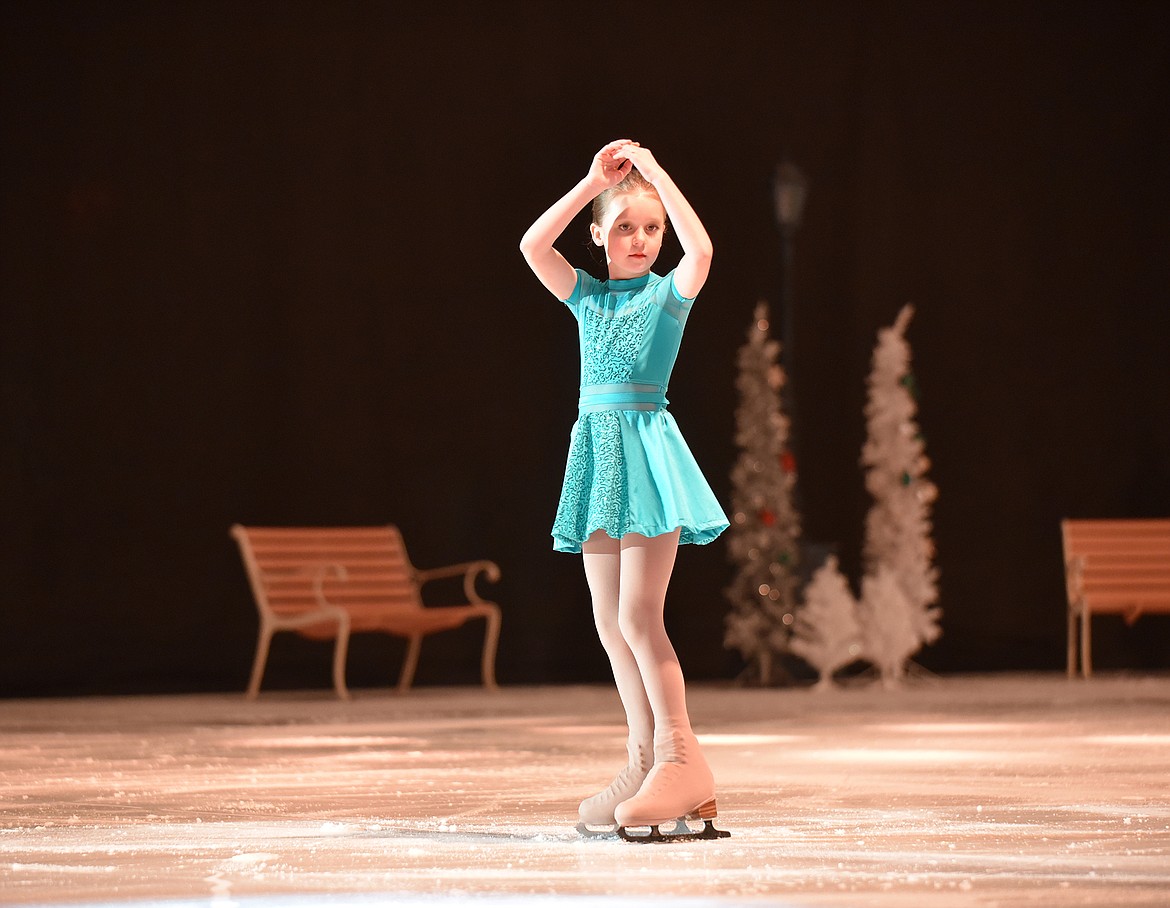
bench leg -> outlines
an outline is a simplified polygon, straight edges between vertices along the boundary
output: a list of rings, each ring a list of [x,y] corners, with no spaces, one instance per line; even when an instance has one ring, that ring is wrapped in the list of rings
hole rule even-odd
[[[495,675],[495,661],[497,652],[501,618],[500,613],[496,611],[486,615],[485,641],[482,657],[481,673],[484,687],[491,691],[499,690]]]
[[[1088,608],[1082,608],[1081,613],[1081,667],[1083,677],[1087,679],[1091,676],[1091,643],[1090,639],[1091,629],[1090,612]]]
[[[1077,667],[1077,625],[1078,617],[1071,605],[1067,611],[1067,677],[1071,679],[1075,678]]]
[[[347,615],[339,621],[338,633],[336,638],[332,672],[334,689],[341,700],[350,700],[350,694],[346,685],[345,674],[350,629]]]
[[[246,691],[246,699],[255,699],[258,695],[274,630],[266,622],[262,622],[259,633],[249,684]]]
[[[408,691],[412,685],[418,662],[423,634],[417,633],[409,638],[408,649],[400,676],[397,689],[400,694]]]

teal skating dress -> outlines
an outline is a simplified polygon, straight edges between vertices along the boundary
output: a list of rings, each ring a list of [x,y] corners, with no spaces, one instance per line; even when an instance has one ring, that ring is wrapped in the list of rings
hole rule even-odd
[[[652,274],[633,279],[600,281],[577,269],[577,284],[565,302],[578,321],[581,361],[579,414],[572,430],[565,477],[552,533],[554,550],[581,553],[582,542],[599,528],[615,539],[631,532],[654,537],[681,528],[680,543],[709,544],[730,524],[667,408],[666,390],[693,300],[680,299],[674,286],[673,271],[664,277]]]

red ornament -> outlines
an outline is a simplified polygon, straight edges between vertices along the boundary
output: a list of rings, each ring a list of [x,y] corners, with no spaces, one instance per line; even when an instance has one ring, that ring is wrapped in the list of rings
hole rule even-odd
[[[785,450],[780,457],[780,463],[783,471],[790,474],[795,473],[797,468],[795,457],[790,450]]]
[[[769,510],[765,509],[760,511],[759,516],[762,523],[766,526],[773,526],[775,523],[775,514]]]

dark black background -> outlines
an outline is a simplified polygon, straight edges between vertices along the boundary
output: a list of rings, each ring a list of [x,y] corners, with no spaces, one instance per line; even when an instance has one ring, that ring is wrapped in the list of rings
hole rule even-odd
[[[876,332],[908,301],[917,307],[909,332],[932,477],[945,635],[916,658],[934,672],[1063,668],[1064,612],[1058,521],[1065,516],[1163,516],[1170,513],[1170,268],[1170,13],[1154,2],[460,3],[290,3],[7,3],[0,15],[3,96],[0,507],[0,695],[243,688],[255,638],[255,616],[229,524],[397,522],[419,567],[487,556],[503,567],[493,594],[505,611],[499,675],[506,684],[605,680],[578,558],[551,552],[549,532],[576,403],[577,359],[573,319],[529,274],[516,247],[525,226],[584,173],[593,152],[612,137],[638,138],[677,179],[706,223],[717,250],[712,275],[695,308],[671,387],[672,410],[722,501],[729,501],[736,355],[757,300],[779,294],[779,241],[770,197],[773,167],[787,153],[811,179],[805,223],[796,237],[795,390],[799,403],[801,496],[807,539],[834,546],[855,584],[866,500],[859,465],[866,377]],[[668,622],[690,678],[733,678],[742,664],[721,645],[729,566],[723,542],[680,550]],[[1110,618],[1097,621],[1097,667],[1166,668],[1168,619],[1152,615],[1130,629]],[[425,644],[419,683],[475,681],[478,627]],[[321,645],[277,638],[270,686],[328,686],[328,660]],[[366,638],[352,649],[351,684],[380,685],[397,671],[400,643]],[[584,218],[561,244],[575,264],[589,267]]]

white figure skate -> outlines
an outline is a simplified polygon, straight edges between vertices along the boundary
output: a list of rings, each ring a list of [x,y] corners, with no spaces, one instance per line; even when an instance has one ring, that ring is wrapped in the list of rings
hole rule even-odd
[[[615,807],[635,795],[639,791],[649,772],[652,764],[649,745],[630,745],[628,763],[604,790],[582,801],[579,807],[578,832],[585,836],[611,835],[617,831]]]
[[[656,762],[637,794],[617,805],[614,812],[619,835],[629,842],[652,843],[692,839],[712,839],[728,837],[730,833],[716,829],[712,822],[717,815],[713,775],[701,753],[693,734],[677,732],[656,740]],[[702,828],[697,830],[690,826],[690,822],[702,822]],[[674,823],[671,829],[664,831],[662,826]]]

